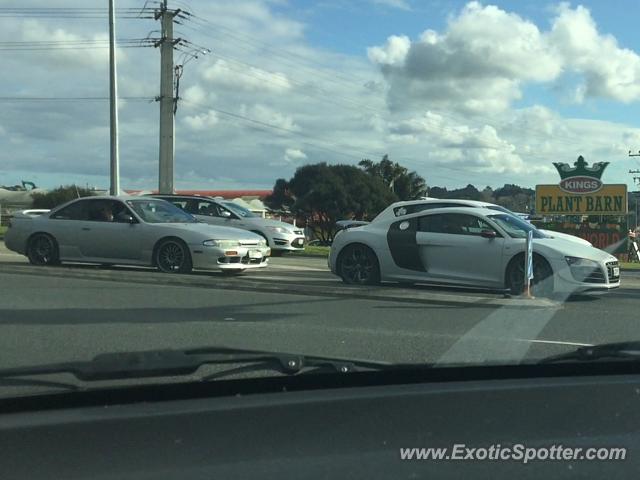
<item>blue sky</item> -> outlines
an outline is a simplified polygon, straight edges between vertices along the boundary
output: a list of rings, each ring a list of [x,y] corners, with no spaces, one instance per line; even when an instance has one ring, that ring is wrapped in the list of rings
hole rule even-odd
[[[387,0],[242,0],[235,2],[176,0],[169,4],[191,11],[198,19],[177,26],[177,34],[213,51],[185,65],[176,124],[176,185],[181,188],[269,188],[278,177],[289,178],[300,165],[321,161],[356,164],[363,157],[376,159],[385,154],[423,175],[430,185],[454,186],[549,183],[558,180],[551,161],[573,162],[580,153],[589,161],[612,161],[605,182],[632,182],[626,171],[640,163],[626,156],[627,151],[640,149],[640,124],[637,113],[640,96],[640,48],[635,22],[640,16],[640,1],[555,3],[530,0],[488,2]],[[11,184],[30,178],[47,187],[70,182],[101,186],[108,185],[108,104],[104,101],[19,101],[21,97],[69,97],[108,95],[106,50],[4,51],[4,94],[17,100],[4,100],[0,115],[0,184]],[[120,103],[122,184],[130,188],[154,188],[157,182],[158,130],[158,51],[149,48],[119,50],[119,94],[140,99]],[[106,19],[0,18],[0,42],[105,40]],[[154,20],[123,20],[117,24],[120,39],[157,35]],[[39,0],[8,0],[7,7],[84,7],[82,0],[61,0],[44,4]],[[144,1],[118,0],[118,7],[141,7]]]

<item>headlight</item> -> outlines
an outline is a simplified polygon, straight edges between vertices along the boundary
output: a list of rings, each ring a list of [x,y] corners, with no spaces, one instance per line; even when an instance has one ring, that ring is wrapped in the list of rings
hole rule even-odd
[[[267,229],[273,232],[285,234],[290,234],[294,233],[292,231],[288,229],[283,227],[269,226],[268,225]]]
[[[583,258],[569,256],[565,256],[565,260],[566,260],[569,266],[576,267],[582,267],[599,268],[600,264],[595,261]]]
[[[267,244],[266,240],[262,239],[260,241],[259,239],[258,246],[263,248],[267,246]]]
[[[239,246],[239,242],[234,240],[219,240],[211,239],[203,241],[203,246],[213,247],[217,247],[225,249],[230,248],[234,248]]]

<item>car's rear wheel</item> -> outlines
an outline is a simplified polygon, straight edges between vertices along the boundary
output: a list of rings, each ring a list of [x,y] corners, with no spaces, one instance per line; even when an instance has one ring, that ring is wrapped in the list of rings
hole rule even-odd
[[[534,255],[533,260],[533,272],[534,276],[531,283],[533,294],[540,297],[551,297],[554,292],[553,271],[547,260],[539,255]],[[512,295],[521,295],[524,291],[524,255],[519,255],[510,261],[506,273],[506,286]]]
[[[372,285],[380,283],[380,273],[378,260],[374,252],[367,246],[360,244],[351,244],[344,248],[339,257],[337,268],[340,276],[344,282],[348,284],[365,285]]]
[[[192,269],[192,262],[190,254],[185,244],[181,241],[177,239],[167,239],[162,241],[157,247],[155,251],[155,264],[162,272],[169,273],[189,273]]]
[[[57,243],[53,237],[47,234],[41,233],[39,234],[35,234],[29,241],[27,249],[27,256],[31,264],[36,265],[55,265],[59,264],[59,252]]]

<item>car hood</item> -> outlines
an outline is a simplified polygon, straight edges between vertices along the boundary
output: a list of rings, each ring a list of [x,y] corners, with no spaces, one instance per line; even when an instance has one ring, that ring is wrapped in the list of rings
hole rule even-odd
[[[254,225],[257,227],[277,227],[286,228],[290,230],[296,229],[300,229],[303,227],[294,227],[292,224],[276,220],[263,218],[259,217],[251,217],[249,218],[243,218],[242,222],[246,224]]]
[[[558,254],[564,256],[570,256],[589,259],[596,261],[617,261],[617,258],[605,251],[570,239],[558,238],[546,238],[542,239],[534,239],[534,250],[537,247],[548,248],[553,250]]]
[[[225,240],[262,240],[262,237],[253,233],[242,229],[236,228],[213,225],[197,222],[199,223],[181,223],[159,224],[152,224],[156,226],[160,226],[177,232],[180,231],[190,236],[190,238]]]
[[[586,240],[583,239],[577,236],[565,233],[548,230],[542,229],[537,229],[542,233],[553,238],[561,239],[578,243],[578,244],[582,244],[586,246],[592,246],[592,244]]]

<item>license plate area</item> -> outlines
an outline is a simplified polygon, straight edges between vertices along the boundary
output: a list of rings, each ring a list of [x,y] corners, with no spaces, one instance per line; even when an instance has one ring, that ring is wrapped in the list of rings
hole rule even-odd
[[[254,259],[258,259],[263,258],[263,255],[261,251],[257,250],[249,250],[248,254],[249,258]]]

